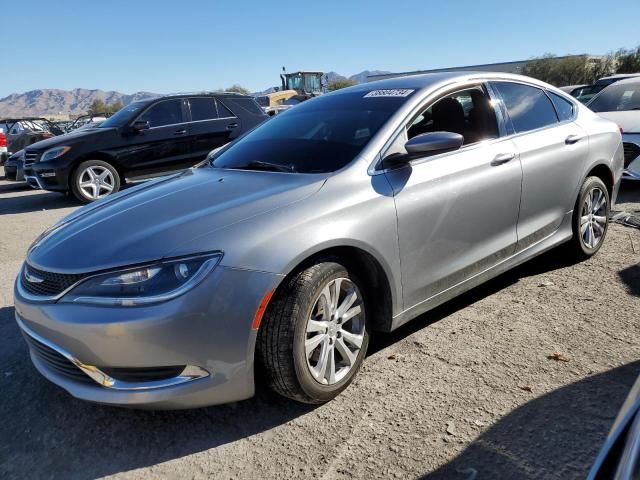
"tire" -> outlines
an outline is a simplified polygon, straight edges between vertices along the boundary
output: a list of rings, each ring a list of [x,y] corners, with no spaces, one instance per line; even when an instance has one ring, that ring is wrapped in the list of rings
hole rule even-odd
[[[116,192],[120,189],[121,181],[120,177],[116,169],[110,164],[101,160],[89,160],[81,163],[73,172],[70,179],[71,190],[75,197],[83,203],[89,203],[108,195]]]
[[[586,179],[581,189],[575,206],[572,220],[573,236],[567,247],[576,260],[585,260],[596,254],[604,242],[608,228],[608,222],[610,211],[610,200],[608,190],[600,178],[592,176]]]
[[[258,366],[270,387],[281,395],[300,402],[318,404],[331,400],[347,388],[358,371],[366,354],[369,338],[365,307],[366,301],[366,292],[356,275],[341,264],[330,261],[325,261],[314,265],[284,281],[267,309],[258,334],[257,347]],[[337,285],[339,292],[336,310],[324,299],[335,295]],[[330,313],[340,314],[341,310],[345,312],[341,318],[353,315],[342,322]],[[349,307],[346,301],[355,295],[355,300]],[[349,349],[351,358],[344,354],[344,347]],[[331,364],[335,367],[333,377],[331,373]],[[326,366],[323,374],[322,363]]]

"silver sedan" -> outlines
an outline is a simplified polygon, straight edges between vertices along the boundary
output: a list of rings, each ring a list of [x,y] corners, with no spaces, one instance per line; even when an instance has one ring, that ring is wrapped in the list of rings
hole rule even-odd
[[[80,209],[42,234],[31,247],[15,284],[16,319],[29,345],[32,362],[43,375],[78,398],[108,404],[152,408],[186,408],[240,400],[253,396],[256,382],[264,382],[281,394],[301,402],[320,403],[332,399],[348,386],[362,364],[372,331],[388,332],[473,287],[561,243],[568,253],[581,260],[597,253],[606,236],[608,216],[622,177],[623,153],[619,128],[553,87],[519,75],[454,72],[398,78],[359,85],[315,98],[283,113],[212,154],[206,164],[178,175],[137,186]]]

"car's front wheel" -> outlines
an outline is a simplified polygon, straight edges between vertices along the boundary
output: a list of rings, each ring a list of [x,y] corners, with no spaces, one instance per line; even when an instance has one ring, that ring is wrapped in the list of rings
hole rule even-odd
[[[84,203],[89,203],[119,190],[121,182],[120,177],[116,169],[110,164],[101,160],[89,160],[82,163],[76,168],[71,177],[71,189],[76,198]]]
[[[579,259],[585,259],[594,255],[602,247],[608,228],[608,220],[610,212],[610,200],[608,190],[600,178],[591,176],[586,179],[580,191],[573,214],[573,236],[570,246],[575,256]]]
[[[348,386],[359,369],[366,353],[369,339],[365,307],[364,289],[356,275],[341,264],[327,261],[312,266],[288,279],[271,302],[264,317],[258,336],[257,357],[268,384],[278,393],[289,398],[307,403],[321,403],[331,400]]]

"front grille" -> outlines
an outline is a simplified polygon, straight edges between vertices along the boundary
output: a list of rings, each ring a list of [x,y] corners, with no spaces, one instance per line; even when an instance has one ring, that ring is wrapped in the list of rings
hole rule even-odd
[[[24,155],[24,166],[26,167],[30,166],[37,161],[38,158],[40,154],[36,152],[34,152],[26,151]]]
[[[83,278],[86,275],[74,274],[63,274],[43,271],[36,269],[25,263],[25,273],[23,273],[21,280],[22,286],[26,291],[34,295],[47,296],[55,296],[61,293]],[[42,282],[34,281],[30,281],[26,278],[26,274],[37,280],[41,278]]]
[[[24,336],[33,354],[49,368],[55,372],[71,379],[84,383],[96,385],[96,382],[89,377],[65,357],[53,349],[37,340],[25,333]]]
[[[640,146],[636,144],[632,143],[625,142],[623,143],[624,155],[624,168],[627,168],[633,160],[640,156]]]

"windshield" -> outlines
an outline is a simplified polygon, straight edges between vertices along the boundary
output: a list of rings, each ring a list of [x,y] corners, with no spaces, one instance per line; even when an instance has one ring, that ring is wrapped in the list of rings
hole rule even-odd
[[[630,110],[640,110],[640,82],[635,82],[631,83],[616,83],[608,87],[599,94],[588,106],[595,112],[627,111]]]
[[[142,102],[134,102],[124,107],[99,125],[98,128],[105,128],[120,127],[125,125],[131,121],[147,104],[148,102],[140,101]]]
[[[340,169],[352,161],[387,120],[407,99],[412,91],[403,96],[377,96],[365,97],[367,91],[359,91],[321,96],[294,107],[264,123],[247,135],[220,152],[213,160],[213,166],[221,168],[268,170],[303,173],[326,173]]]
[[[288,89],[299,90],[303,90],[304,85],[303,84],[303,80],[302,76],[298,75],[294,76],[289,76],[287,80],[288,82]]]

